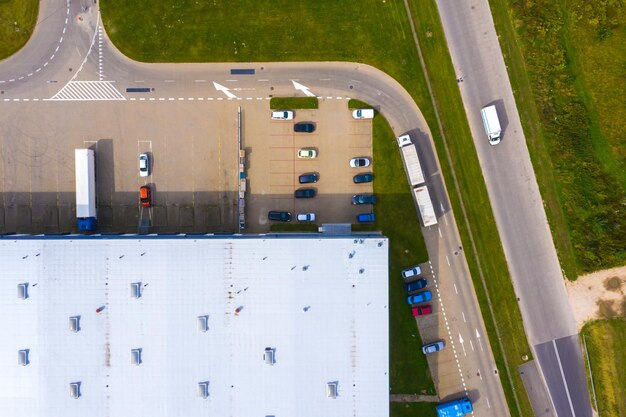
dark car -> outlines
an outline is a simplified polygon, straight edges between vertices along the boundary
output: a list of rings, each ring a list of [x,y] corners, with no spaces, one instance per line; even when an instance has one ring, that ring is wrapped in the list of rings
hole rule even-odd
[[[373,181],[374,177],[372,173],[364,173],[362,174],[358,174],[353,177],[354,184],[355,183],[368,183]]]
[[[362,223],[370,223],[375,221],[375,218],[374,213],[362,213],[358,215],[357,216],[357,222]]]
[[[316,193],[316,189],[312,188],[303,188],[296,190],[294,193],[295,198],[311,198],[315,197]]]
[[[316,183],[319,179],[319,174],[317,173],[307,173],[299,176],[299,182],[300,184],[311,183]]]
[[[314,124],[310,122],[299,122],[294,125],[294,132],[300,132],[311,133],[315,131],[315,124]]]
[[[375,204],[376,202],[376,198],[374,195],[370,194],[357,194],[352,197],[352,204],[354,205],[367,204]]]
[[[270,211],[268,214],[268,219],[273,221],[277,221],[288,222],[291,220],[291,214],[290,212],[278,211]]]
[[[425,278],[421,278],[417,280],[406,284],[404,286],[406,292],[409,293],[425,288],[427,285],[427,281]]]

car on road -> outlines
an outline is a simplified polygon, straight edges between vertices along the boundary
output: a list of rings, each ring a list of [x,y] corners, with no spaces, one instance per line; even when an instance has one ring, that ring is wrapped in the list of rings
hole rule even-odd
[[[368,183],[373,181],[374,177],[372,173],[365,173],[363,174],[358,174],[353,177],[354,184],[355,183]]]
[[[294,132],[299,132],[310,133],[314,132],[316,127],[314,123],[310,122],[299,122],[294,125]]]
[[[317,150],[312,148],[303,148],[298,150],[297,157],[303,159],[312,159],[317,158]]]
[[[290,212],[282,211],[270,211],[268,214],[268,219],[274,221],[288,222],[291,221],[291,214]]]
[[[439,341],[427,344],[422,347],[422,352],[426,355],[430,354],[435,353],[442,350],[445,346],[445,342],[442,340]]]
[[[428,315],[432,313],[432,309],[430,305],[425,305],[421,306],[413,307],[411,309],[413,317],[414,316],[421,316]]]
[[[312,173],[306,173],[299,176],[299,183],[301,184],[312,183],[316,183],[319,179],[319,174],[314,172]]]
[[[429,291],[423,291],[407,297],[407,301],[410,305],[424,302],[429,301],[432,299],[432,293]]]
[[[314,222],[316,218],[316,217],[315,213],[299,213],[297,216],[297,220],[301,222]]]
[[[375,217],[374,213],[362,213],[357,215],[357,222],[360,223],[371,223],[375,221]]]
[[[373,118],[375,114],[374,109],[368,108],[366,109],[357,109],[352,112],[352,115],[354,119],[371,119]]]
[[[421,278],[417,280],[406,284],[404,286],[405,291],[408,293],[422,289],[426,287],[427,285],[427,281],[425,278]]]
[[[151,205],[151,190],[149,186],[145,185],[140,187],[140,203],[142,207],[150,207]]]
[[[297,189],[294,193],[295,198],[312,198],[316,196],[316,189],[312,188],[299,188],[301,189]]]
[[[293,120],[294,116],[294,112],[293,111],[285,110],[279,110],[275,111],[272,111],[271,115],[271,119],[274,120]]]
[[[375,204],[376,202],[376,197],[372,194],[357,194],[352,197],[352,205],[371,204]]]
[[[365,157],[357,157],[351,159],[349,165],[350,163],[350,167],[357,168],[368,167],[370,164],[370,159]]]
[[[149,174],[149,169],[150,167],[148,154],[144,153],[143,153],[139,155],[139,173],[141,177],[147,177]]]
[[[421,269],[418,265],[402,270],[401,274],[404,279],[410,278],[418,275],[421,274]]]

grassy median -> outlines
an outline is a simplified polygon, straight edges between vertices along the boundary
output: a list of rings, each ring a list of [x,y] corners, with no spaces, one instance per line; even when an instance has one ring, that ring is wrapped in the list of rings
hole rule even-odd
[[[29,39],[34,30],[37,19],[39,1],[33,0],[0,0],[0,60],[9,57],[20,49]]]

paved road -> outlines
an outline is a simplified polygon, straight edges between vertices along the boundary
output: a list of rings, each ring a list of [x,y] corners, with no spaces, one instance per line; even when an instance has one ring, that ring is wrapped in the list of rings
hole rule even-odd
[[[101,26],[98,12],[88,1],[69,3],[51,0],[41,3],[41,15],[34,36],[22,51],[0,64],[0,109],[8,108],[16,102],[27,107],[15,117],[26,123],[39,116],[41,101],[46,100],[48,117],[54,117],[54,112],[65,112],[83,103],[103,112],[116,102],[115,111],[127,113],[137,112],[138,102],[152,103],[156,106],[161,102],[195,102],[199,106],[208,101],[235,100],[243,102],[268,99],[272,96],[316,95],[322,100],[344,100],[348,97],[358,98],[374,105],[384,114],[396,134],[409,133],[418,147],[428,185],[436,208],[439,224],[423,230],[431,258],[429,278],[436,297],[434,315],[418,324],[424,338],[445,338],[448,347],[440,354],[429,357],[429,363],[441,397],[446,400],[467,393],[475,404],[475,416],[507,416],[508,412],[497,370],[487,337],[448,198],[429,129],[421,113],[407,92],[389,76],[369,66],[350,63],[165,64],[143,64],[128,60],[111,45]],[[254,69],[254,75],[231,75],[232,68]],[[302,91],[296,90],[293,80],[310,89]],[[128,88],[146,90],[132,92]]]
[[[592,416],[581,357],[572,353],[581,351],[577,337],[569,337],[577,334],[576,325],[567,296],[563,278],[532,166],[512,91],[487,0],[465,0],[453,2],[437,0],[445,33],[457,75],[463,81],[459,84],[494,213],[523,317],[527,335],[535,351],[558,416]],[[480,108],[495,103],[503,129],[502,143],[494,147],[488,144],[480,116]],[[553,346],[558,355],[546,354],[545,346]],[[562,369],[573,370],[570,375]]]

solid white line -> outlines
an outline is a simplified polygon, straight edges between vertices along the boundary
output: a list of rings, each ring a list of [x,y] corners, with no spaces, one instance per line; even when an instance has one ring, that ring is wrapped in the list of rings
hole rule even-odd
[[[553,345],[557,359],[561,374],[564,386],[565,389],[572,414],[575,417],[576,415],[571,398],[567,384],[565,378],[561,361],[556,344],[556,340],[552,340]]]

